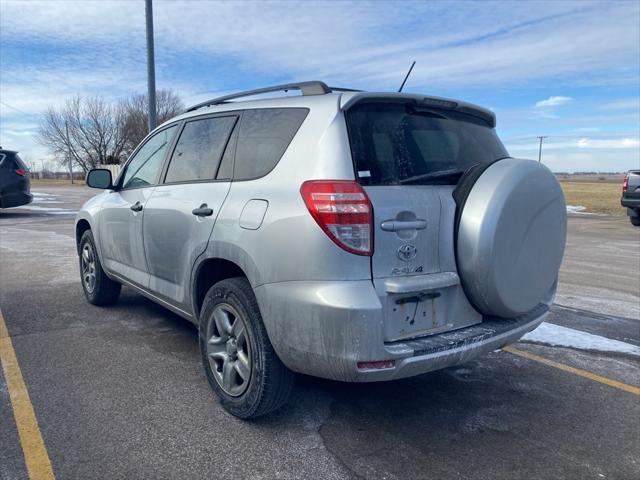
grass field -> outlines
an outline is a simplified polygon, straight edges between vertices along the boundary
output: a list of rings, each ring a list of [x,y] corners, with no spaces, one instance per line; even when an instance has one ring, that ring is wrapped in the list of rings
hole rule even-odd
[[[600,213],[619,216],[626,216],[626,209],[620,205],[621,190],[622,186],[620,181],[616,183],[601,181],[603,182],[568,181],[560,180],[565,196],[567,205],[580,206],[586,207],[585,212],[592,213]]]

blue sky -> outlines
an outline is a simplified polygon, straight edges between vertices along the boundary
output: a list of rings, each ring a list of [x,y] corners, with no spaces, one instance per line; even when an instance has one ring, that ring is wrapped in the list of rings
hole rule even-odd
[[[404,90],[467,100],[490,108],[498,115],[498,131],[512,156],[537,158],[537,135],[548,135],[542,158],[554,171],[617,171],[640,167],[640,1],[384,2],[282,2],[154,1],[156,52],[157,87],[175,89],[187,104],[229,92],[283,82],[316,79],[335,85],[378,91],[396,91],[412,59],[418,62]],[[101,95],[111,100],[146,91],[144,1],[0,1],[0,144],[33,161],[47,157],[47,151],[37,143],[36,134],[42,113],[49,105],[60,106],[70,95]]]

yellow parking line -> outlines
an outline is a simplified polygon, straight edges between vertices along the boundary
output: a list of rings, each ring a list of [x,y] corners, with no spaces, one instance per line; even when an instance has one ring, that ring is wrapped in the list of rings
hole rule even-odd
[[[2,366],[7,386],[27,470],[30,479],[37,480],[47,480],[55,478],[47,451],[43,441],[29,396],[5,322],[0,310],[0,362]]]
[[[509,346],[503,348],[503,350],[512,354],[556,368],[561,370],[567,372],[616,388],[636,395],[640,395],[640,388],[611,379],[583,370],[579,369],[548,359],[544,357]]]

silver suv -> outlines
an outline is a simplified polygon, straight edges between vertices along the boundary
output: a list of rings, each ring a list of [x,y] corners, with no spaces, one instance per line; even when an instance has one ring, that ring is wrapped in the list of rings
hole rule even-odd
[[[88,201],[77,216],[76,233],[82,284],[88,301],[99,306],[116,302],[123,283],[197,325],[204,368],[211,386],[231,414],[247,419],[270,412],[286,402],[296,372],[347,382],[387,381],[416,375],[464,362],[515,341],[542,322],[554,298],[566,234],[566,214],[563,193],[551,171],[535,161],[511,159],[495,133],[495,117],[490,111],[464,102],[414,94],[372,93],[330,88],[321,82],[305,82],[240,93],[204,102],[152,131],[132,155],[114,182],[108,170],[91,170],[86,183],[106,191]],[[256,94],[299,89],[300,95],[255,99]]]

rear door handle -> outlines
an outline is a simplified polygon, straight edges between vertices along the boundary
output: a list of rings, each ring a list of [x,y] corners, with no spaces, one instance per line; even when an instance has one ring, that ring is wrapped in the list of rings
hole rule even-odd
[[[393,220],[389,220],[381,222],[381,229],[384,231],[391,231],[414,230],[421,230],[426,228],[427,224],[426,220],[403,221]]]
[[[209,208],[206,203],[203,203],[200,207],[192,210],[192,214],[200,217],[211,216],[213,213],[213,209]]]
[[[130,209],[135,212],[138,212],[142,210],[143,209],[143,205],[139,202],[141,201],[137,201],[135,204],[130,206]]]

